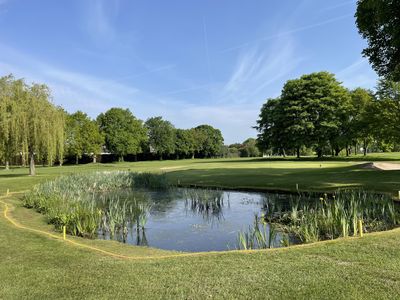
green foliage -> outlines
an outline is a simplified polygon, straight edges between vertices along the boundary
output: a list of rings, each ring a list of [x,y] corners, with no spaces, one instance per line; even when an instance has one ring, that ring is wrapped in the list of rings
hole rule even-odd
[[[180,157],[186,157],[190,155],[192,158],[196,149],[196,142],[193,128],[188,130],[186,129],[176,129],[175,134],[176,132],[175,143],[175,151],[177,155],[178,159]]]
[[[196,152],[198,156],[203,157],[215,157],[220,155],[222,150],[223,142],[223,138],[220,130],[213,127],[209,125],[201,125],[194,128],[194,135],[197,143],[196,148]]]
[[[337,154],[346,146],[346,142],[343,138],[347,131],[349,119],[349,112],[352,108],[350,96],[347,90],[335,79],[334,75],[327,72],[320,72],[302,76],[298,79],[287,81],[283,88],[280,98],[269,100],[263,105],[256,128],[260,133],[258,139],[261,148],[265,150],[272,149],[281,154],[285,155],[287,150],[295,150],[299,158],[301,148],[314,146],[318,157],[322,156],[326,148],[330,148]]]
[[[64,128],[65,122],[64,111],[60,108],[52,104],[50,100],[51,96],[48,87],[44,85],[38,84],[27,85],[22,79],[17,80],[11,75],[0,78],[0,156],[6,161],[6,165],[9,161],[20,162],[23,166],[29,158],[30,160],[30,174],[35,176],[35,159],[51,165],[57,160],[62,164],[64,148]]]
[[[142,152],[142,146],[147,139],[146,130],[143,125],[142,121],[135,118],[129,109],[115,108],[111,108],[106,112],[101,114],[97,117],[97,121],[100,127],[101,132],[104,134],[106,147],[110,152],[119,156],[120,160],[123,160],[123,156],[129,154],[135,155]]]
[[[379,194],[362,190],[339,190],[331,196],[325,194],[316,201],[314,201],[307,196],[303,196],[299,199],[293,199],[290,210],[283,210],[269,203],[266,216],[266,221],[280,224],[283,230],[294,235],[302,242],[307,243],[359,234],[357,224],[360,219],[363,223],[365,232],[380,231],[395,228],[400,222],[400,211],[390,195]]]
[[[260,151],[259,151],[256,139],[252,138],[248,138],[250,139],[245,140],[239,149],[240,157],[259,157],[260,155]]]
[[[148,139],[150,147],[150,151],[155,153],[162,159],[163,155],[170,155],[174,153],[176,148],[175,142],[176,138],[174,126],[168,121],[162,119],[162,117],[154,117],[148,119],[145,123],[145,127],[147,128],[148,134]]]
[[[127,234],[134,226],[143,228],[146,222],[145,216],[149,210],[149,205],[146,197],[140,192],[134,194],[122,192],[125,190],[133,192],[135,188],[168,188],[165,176],[159,174],[120,172],[100,172],[85,174],[76,174],[68,176],[60,177],[53,181],[49,181],[35,186],[32,191],[25,194],[23,201],[24,207],[33,208],[46,216],[50,224],[54,224],[57,229],[61,230],[62,226],[66,226],[67,232],[73,235],[94,238],[100,229],[104,234],[108,234],[112,237],[117,236],[125,239]]]
[[[400,2],[396,0],[358,0],[357,4],[356,19],[357,26],[362,37],[367,40],[368,45],[363,51],[364,56],[368,57],[369,61],[375,70],[379,75],[396,81],[400,81],[400,19],[398,13],[400,10]]]
[[[66,127],[66,150],[69,155],[76,157],[77,162],[78,164],[78,158],[81,158],[85,153],[94,157],[101,152],[101,148],[104,143],[104,138],[100,131],[97,123],[89,118],[86,114],[80,111],[78,111],[75,113],[67,116]]]

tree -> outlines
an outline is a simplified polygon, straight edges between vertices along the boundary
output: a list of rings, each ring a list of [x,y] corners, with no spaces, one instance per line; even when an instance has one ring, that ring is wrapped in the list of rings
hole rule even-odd
[[[12,159],[11,155],[17,151],[16,146],[15,148],[17,140],[12,138],[16,134],[15,130],[18,129],[13,125],[16,120],[16,116],[11,112],[15,112],[16,108],[13,99],[13,90],[14,78],[10,75],[0,78],[0,159],[5,160],[5,168],[9,170],[9,164],[11,159]]]
[[[367,57],[375,70],[379,75],[395,81],[400,81],[400,17],[399,13],[400,9],[400,1],[396,0],[360,0],[357,2],[356,21],[359,32],[368,43],[368,47],[363,50],[363,54]]]
[[[51,96],[47,85],[37,84],[27,85],[22,79],[16,80],[10,75],[0,79],[0,138],[1,136],[0,148],[1,156],[5,159],[6,167],[8,167],[10,161],[15,160],[19,156],[23,165],[29,160],[29,172],[32,176],[36,174],[35,169],[35,161],[38,160],[51,165],[57,160],[62,163],[63,159],[64,143],[64,126],[65,122],[63,110],[53,104],[50,100]]]
[[[75,157],[77,165],[79,159],[84,154],[91,155],[95,164],[96,161],[96,155],[101,152],[101,148],[104,143],[104,138],[100,131],[97,123],[89,118],[86,114],[80,111],[78,111],[75,113],[67,116],[66,129],[66,145],[68,154]]]
[[[64,115],[64,111],[60,108],[53,105],[50,101],[50,93],[47,85],[38,84],[34,84],[28,88],[22,112],[26,117],[22,117],[27,121],[23,125],[25,129],[22,136],[21,144],[25,143],[28,150],[30,163],[30,175],[35,175],[35,157],[47,161],[51,166],[57,157],[61,163],[63,155],[64,133],[65,120]]]
[[[221,131],[209,125],[201,125],[194,128],[194,133],[197,145],[196,146],[196,151],[200,156],[205,157],[214,157],[220,155],[223,145],[223,139]]]
[[[136,155],[142,152],[142,147],[147,138],[145,129],[142,121],[134,117],[134,116],[129,109],[115,108],[111,108],[106,112],[100,114],[97,118],[97,123],[99,124],[100,132],[104,135],[106,148],[111,152],[117,155],[120,161],[123,161],[123,157],[128,154]]]
[[[151,151],[157,154],[162,161],[164,155],[169,155],[174,154],[176,149],[175,140],[176,139],[175,128],[169,121],[163,120],[161,116],[150,118],[144,123],[148,131],[148,139]]]
[[[250,139],[245,140],[239,149],[240,155],[242,157],[258,157],[260,156],[260,152],[258,148],[256,139],[252,138],[248,138]]]
[[[257,139],[258,144],[262,151],[266,152],[270,150],[277,153],[285,155],[285,150],[287,147],[285,133],[283,123],[284,120],[283,109],[280,98],[270,98],[263,105],[260,113],[259,118],[255,127],[259,133]]]
[[[368,90],[360,88],[356,88],[350,92],[351,98],[352,108],[349,114],[348,130],[345,136],[347,145],[346,148],[346,154],[349,155],[348,145],[355,144],[355,153],[357,153],[357,147],[358,141],[361,141],[363,144],[364,155],[366,155],[369,143],[373,140],[374,133],[377,129],[377,120],[375,112],[374,97],[372,92]]]
[[[301,76],[297,79],[287,81],[283,88],[281,96],[276,99],[270,99],[263,105],[256,128],[261,133],[257,136],[260,147],[264,150],[271,148],[278,149],[279,153],[286,155],[285,150],[294,149],[298,157],[300,156],[300,148],[314,146],[318,156],[321,157],[326,149],[331,149],[332,154],[337,155],[344,146],[342,137],[346,129],[348,112],[351,107],[350,97],[348,92],[335,78],[333,74],[326,72],[319,72]]]
[[[193,130],[183,129],[176,129],[175,132],[176,136],[175,141],[175,152],[177,156],[177,158],[182,157],[186,157],[190,155],[193,158],[194,153],[196,145],[196,143]]]
[[[400,143],[400,82],[395,82],[385,79],[383,79],[378,82],[376,94],[377,100],[375,104],[376,106],[374,110],[375,114],[374,122],[377,133],[382,140],[387,143],[394,143],[396,144]]]

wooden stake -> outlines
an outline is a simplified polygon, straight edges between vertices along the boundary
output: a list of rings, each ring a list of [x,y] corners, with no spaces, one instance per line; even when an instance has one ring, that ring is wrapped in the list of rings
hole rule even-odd
[[[63,239],[66,240],[66,226],[63,226]]]
[[[361,238],[362,236],[363,238],[363,227],[362,220],[358,220],[358,230]]]

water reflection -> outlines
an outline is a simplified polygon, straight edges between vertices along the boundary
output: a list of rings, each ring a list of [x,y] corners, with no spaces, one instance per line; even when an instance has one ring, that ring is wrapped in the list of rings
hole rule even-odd
[[[171,250],[188,251],[202,251],[238,249],[238,234],[254,226],[254,216],[275,212],[280,206],[284,207],[288,199],[263,193],[251,193],[204,189],[185,189],[180,188],[164,191],[139,190],[135,191],[121,191],[117,193],[97,195],[106,216],[99,230],[100,236],[105,239],[113,239],[139,246],[148,246]],[[270,226],[262,227],[265,232],[264,236],[268,238],[268,245],[280,245],[282,236],[279,232],[270,236]]]

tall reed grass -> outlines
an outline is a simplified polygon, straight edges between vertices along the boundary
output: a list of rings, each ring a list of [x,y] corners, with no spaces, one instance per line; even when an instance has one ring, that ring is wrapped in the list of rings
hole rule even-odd
[[[143,193],[137,192],[138,188],[164,189],[169,187],[165,175],[161,174],[121,172],[96,172],[98,173],[78,174],[61,177],[53,181],[49,181],[35,186],[32,191],[24,195],[23,200],[24,206],[35,209],[46,216],[49,223],[54,224],[59,231],[64,225],[69,234],[91,238],[95,237],[100,233],[125,240],[128,232],[136,228],[144,228],[150,208],[149,202]]]
[[[394,202],[390,195],[382,194],[361,190],[340,190],[331,195],[325,194],[316,199],[309,196],[292,197],[289,209],[282,209],[282,206],[276,205],[267,205],[268,209],[265,216],[267,222],[277,223],[281,225],[282,230],[292,234],[302,242],[306,243],[329,239],[333,239],[338,237],[355,236],[358,234],[358,221],[361,220],[364,225],[362,231],[367,232],[386,230],[396,227],[400,221],[400,214],[398,205]]]

